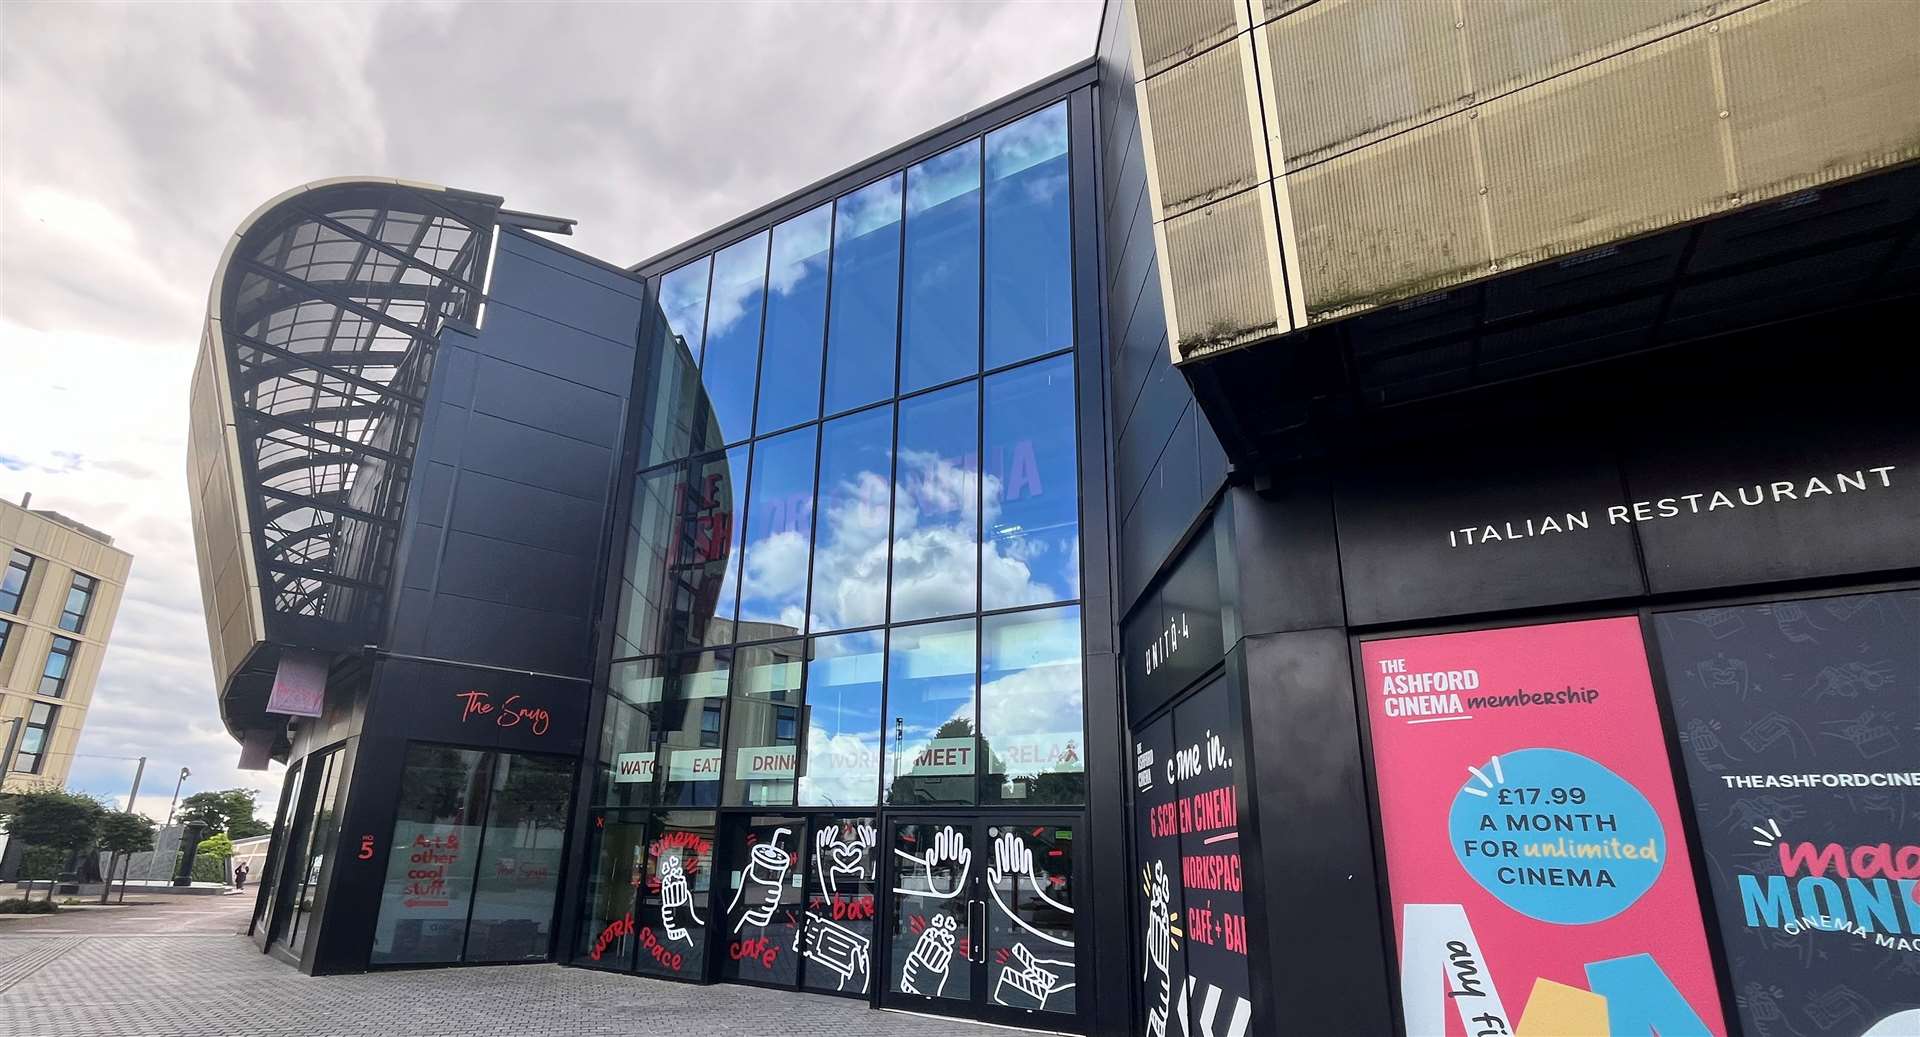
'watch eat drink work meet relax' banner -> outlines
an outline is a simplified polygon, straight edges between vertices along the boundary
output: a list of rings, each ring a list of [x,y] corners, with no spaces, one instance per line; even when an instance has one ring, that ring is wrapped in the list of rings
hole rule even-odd
[[[1537,1034],[1722,1034],[1726,1033],[1638,621],[1624,617],[1366,642],[1361,649],[1373,755],[1400,960],[1403,1009],[1408,1037],[1488,1037]]]

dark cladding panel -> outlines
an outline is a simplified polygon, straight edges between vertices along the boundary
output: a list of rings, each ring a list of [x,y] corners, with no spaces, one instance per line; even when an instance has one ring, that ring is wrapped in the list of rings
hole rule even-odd
[[[1619,477],[1606,444],[1548,435],[1540,424],[1532,423],[1505,432],[1453,430],[1441,444],[1384,449],[1336,462],[1336,513],[1349,619],[1355,626],[1631,596],[1644,591],[1630,526],[1608,523],[1608,507],[1622,503]]]
[[[1722,381],[1688,393],[1640,422],[1623,459],[1630,511],[1643,546],[1651,591],[1661,592],[1870,572],[1920,565],[1920,433],[1912,392],[1920,373],[1911,359],[1891,357],[1876,369],[1797,370],[1795,374]]]
[[[631,344],[636,338],[641,310],[638,292],[617,291],[592,279],[601,268],[551,249],[540,249],[540,244],[524,239],[498,255],[490,291],[490,312],[496,303],[534,314],[550,315],[570,327],[618,344]],[[598,384],[600,388],[617,391],[622,385]],[[538,258],[536,250],[548,253]]]
[[[618,443],[622,427],[624,395],[600,390],[491,358],[479,357],[471,406],[475,412],[547,430],[583,442],[611,447]]]
[[[588,617],[594,597],[596,575],[593,556],[552,551],[479,536],[456,530],[446,536],[438,589],[444,593],[583,618]]]
[[[1230,490],[1221,509],[1231,516],[1230,563],[1223,567],[1231,619],[1241,636],[1344,625],[1344,606],[1331,490],[1325,472],[1305,468],[1264,493],[1238,487]]]
[[[403,659],[383,659],[374,682],[371,727],[389,737],[513,751],[576,755],[581,753],[590,687],[584,682]]]
[[[1166,446],[1148,473],[1130,512],[1124,504],[1121,605],[1125,608],[1139,595],[1200,511],[1204,501],[1199,483],[1193,422],[1197,418],[1191,406],[1174,428]],[[1120,500],[1126,500],[1124,483]]]
[[[610,448],[581,442],[559,434],[481,414],[474,414],[468,422],[462,460],[465,467],[539,489],[564,493],[587,500],[601,500],[607,495],[613,453]]]
[[[526,608],[454,595],[443,587],[433,598],[432,610],[418,644],[405,644],[396,633],[392,646],[400,652],[466,660],[486,665],[568,675],[585,675],[589,666],[589,624],[583,617],[546,609]]]
[[[1392,954],[1381,938],[1376,877],[1346,636],[1337,628],[1248,637],[1236,657],[1247,690],[1245,784],[1251,792],[1249,829],[1258,834],[1258,870],[1249,877],[1249,926],[1268,971],[1255,973],[1256,1018],[1287,1020],[1280,1032],[1379,1034],[1391,1033],[1385,963]]]
[[[628,390],[634,354],[633,335],[624,341],[616,341],[569,326],[567,313],[552,310],[552,320],[512,305],[490,302],[485,315],[484,334],[474,350],[532,370],[542,371],[564,379],[625,396]],[[603,292],[603,299],[612,305],[624,297]],[[513,270],[502,270],[500,276],[511,277]],[[638,320],[639,303],[631,304]]]
[[[522,485],[474,471],[464,472],[447,521],[452,528],[491,538],[554,551],[562,551],[590,557],[600,535],[605,516],[597,503],[561,494],[529,494]],[[434,520],[444,509],[422,508],[422,520]]]

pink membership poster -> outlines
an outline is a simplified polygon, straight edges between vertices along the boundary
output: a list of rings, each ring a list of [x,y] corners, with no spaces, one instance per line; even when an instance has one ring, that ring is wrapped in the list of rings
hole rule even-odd
[[[1362,663],[1400,963],[1403,1010],[1408,1037],[1688,1037],[1726,1033],[1638,620],[1624,617],[1365,642]]]

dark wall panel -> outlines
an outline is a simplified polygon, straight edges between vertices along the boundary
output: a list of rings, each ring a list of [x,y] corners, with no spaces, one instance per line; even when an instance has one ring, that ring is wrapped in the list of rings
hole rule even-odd
[[[1377,886],[1347,639],[1340,628],[1249,637],[1234,654],[1247,692],[1247,740],[1252,769],[1248,779],[1258,834],[1258,867],[1248,884],[1250,925],[1270,967],[1255,978],[1255,1019],[1286,1024],[1272,1032],[1384,1034],[1392,1033],[1386,967],[1391,951],[1381,935]]]
[[[607,493],[607,473],[611,467],[612,451],[606,447],[582,442],[547,430],[476,413],[468,419],[462,463],[468,469],[522,483],[533,488],[550,490],[589,500],[602,500]]]
[[[1230,523],[1229,562],[1220,566],[1228,596],[1229,644],[1240,637],[1286,631],[1344,626],[1345,612],[1330,482],[1322,471],[1310,470],[1261,494],[1246,488],[1229,489],[1221,510]]]
[[[445,538],[440,585],[441,592],[488,601],[585,618],[591,610],[596,574],[593,556],[550,551],[455,530]]]

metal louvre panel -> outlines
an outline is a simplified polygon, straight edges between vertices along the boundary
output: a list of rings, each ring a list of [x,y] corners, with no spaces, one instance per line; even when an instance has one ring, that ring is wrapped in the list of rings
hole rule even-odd
[[[1153,76],[1231,37],[1245,16],[1244,0],[1177,0],[1173,2],[1144,1],[1131,4],[1139,48],[1137,75]]]
[[[1168,305],[1174,355],[1184,360],[1274,334],[1282,327],[1275,291],[1274,236],[1269,188],[1262,185],[1198,210],[1168,219],[1162,226],[1162,261],[1167,266],[1172,295]]]
[[[1252,101],[1246,88],[1244,39],[1218,47],[1145,82],[1146,102],[1150,109],[1152,138],[1149,153],[1159,191],[1159,204],[1163,218],[1195,209],[1267,179],[1268,174],[1262,151],[1250,125],[1248,111]]]

